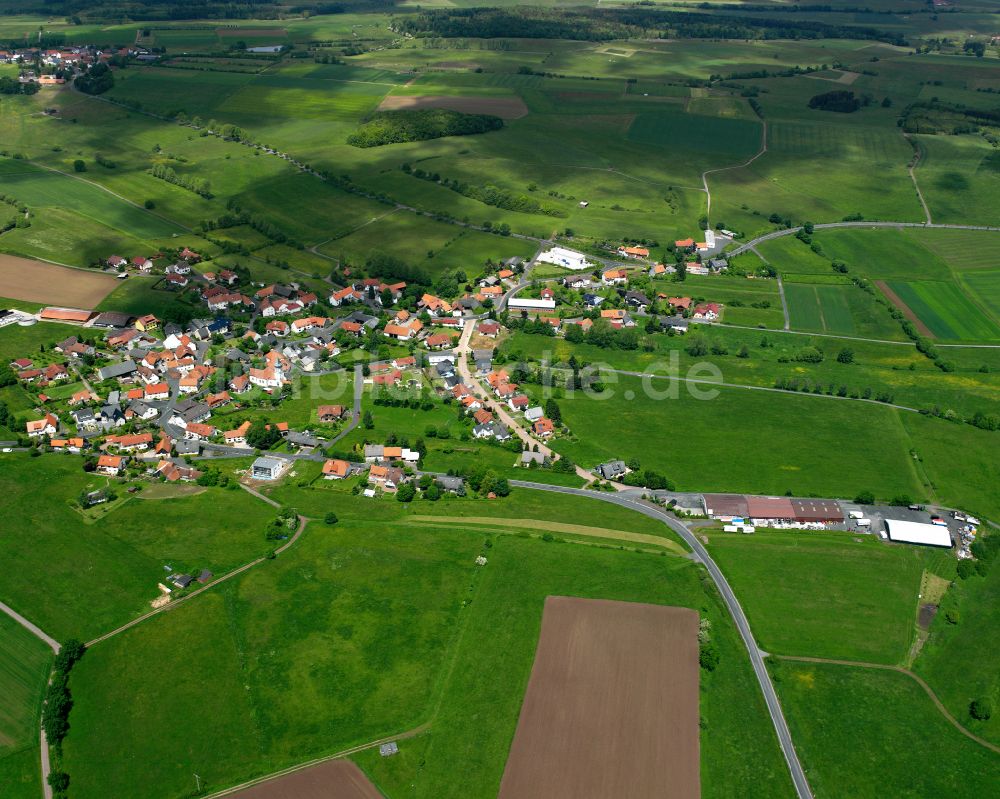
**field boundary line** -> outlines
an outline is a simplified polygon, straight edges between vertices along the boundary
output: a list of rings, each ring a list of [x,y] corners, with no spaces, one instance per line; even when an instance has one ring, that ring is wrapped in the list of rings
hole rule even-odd
[[[87,648],[94,646],[132,628],[149,619],[183,604],[205,592],[245,572],[269,558],[265,555],[257,558],[221,576],[212,582],[178,599],[144,614],[86,643]],[[280,547],[274,550],[274,555],[279,555],[297,542],[309,521],[308,517],[299,516],[299,525],[296,531],[288,541]]]
[[[673,380],[681,382],[702,385],[777,393],[795,396],[866,403],[884,407],[916,413],[921,413],[920,409],[881,401],[869,398],[844,396],[825,394],[816,394],[809,391],[796,391],[768,386],[758,386],[747,384],[739,384],[707,379],[684,377],[677,375],[658,374],[609,368],[605,368],[603,371],[634,377]]]
[[[408,739],[423,733],[428,730],[430,725],[426,723],[410,730],[351,747],[328,755],[313,759],[249,781],[206,795],[203,799],[218,799],[272,780],[298,772],[329,761],[343,758],[388,742]]]
[[[915,681],[925,692],[939,711],[951,725],[964,735],[978,744],[1000,755],[1000,747],[978,736],[966,728],[952,716],[930,686],[918,675],[910,670],[900,666],[844,660],[797,656],[771,655],[779,660],[798,662],[835,665],[891,671],[906,675]]]

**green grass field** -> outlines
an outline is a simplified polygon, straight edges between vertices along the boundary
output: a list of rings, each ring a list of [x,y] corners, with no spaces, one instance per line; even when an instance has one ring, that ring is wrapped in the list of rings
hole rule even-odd
[[[931,796],[976,797],[991,794],[1000,778],[1000,756],[967,739],[950,725],[915,681],[905,675],[886,671],[830,665],[781,662],[775,672],[778,677],[777,687],[796,746],[816,796],[858,799],[891,796],[927,797]],[[954,768],[956,759],[961,762],[961,769]]]
[[[949,340],[986,341],[1000,339],[1000,327],[973,303],[956,284],[932,281],[905,282],[901,281],[888,281],[889,288],[908,306],[936,337]]]
[[[207,568],[218,575],[265,553],[271,546],[264,538],[263,527],[273,513],[263,502],[249,502],[245,493],[214,488],[190,497],[161,500],[134,498],[113,507],[100,506],[93,524],[85,524],[82,514],[70,506],[82,491],[105,486],[106,479],[82,472],[80,459],[70,456],[29,457],[5,454],[0,461],[0,482],[12,514],[35,522],[24,529],[9,526],[0,537],[0,552],[12,567],[0,588],[0,598],[59,640],[72,636],[85,640],[108,630],[149,609],[149,604],[158,594],[156,586],[169,572]],[[41,501],[47,509],[42,518],[35,511]]]
[[[743,605],[760,646],[771,654],[822,657],[894,664],[904,659],[912,637],[922,570],[928,565],[928,553],[918,548],[888,547],[876,538],[838,533],[792,532],[761,530],[751,536],[720,533],[711,535],[709,550],[723,570]]]
[[[851,302],[859,291],[851,286],[796,284],[786,284],[785,291],[792,329],[797,329],[845,335],[853,335],[857,333],[851,307]]]
[[[710,617],[722,660],[719,670],[704,678],[702,712],[712,733],[703,735],[703,778],[707,796],[731,796],[763,781],[772,796],[785,796],[791,790],[741,645],[721,607],[703,593],[698,567],[681,558],[520,538],[516,531],[493,538],[482,571],[472,563],[487,534],[474,525],[455,524],[456,514],[565,518],[587,505],[587,523],[636,529],[663,525],[603,503],[517,491],[501,503],[460,499],[405,508],[392,500],[375,502],[328,490],[325,508],[335,508],[342,521],[334,529],[315,523],[292,551],[184,607],[93,648],[74,671],[74,729],[66,743],[66,759],[78,797],[99,796],[111,789],[124,794],[154,776],[158,796],[186,793],[193,767],[211,789],[315,755],[429,723],[429,733],[401,745],[401,757],[381,764],[363,760],[385,790],[412,784],[415,796],[485,797],[495,795],[532,660],[544,596],[555,593],[669,603],[701,608]],[[208,715],[198,727],[175,728],[161,723],[166,706],[173,713]],[[107,752],[123,750],[131,764],[110,775],[102,764]],[[406,516],[429,509],[442,515],[442,524],[406,522]],[[745,755],[737,768],[727,754],[734,740]],[[453,765],[457,751],[474,766],[456,774]],[[237,725],[251,737],[238,740],[223,733]],[[210,648],[182,646],[193,637],[212,641]],[[185,679],[158,681],[155,675],[180,672]],[[296,602],[278,601],[294,585]],[[496,679],[480,679],[485,667]],[[108,704],[110,695],[129,699]]]
[[[564,420],[576,434],[575,440],[556,439],[553,447],[586,467],[613,458],[637,454],[645,468],[657,470],[674,480],[680,489],[784,493],[853,496],[865,487],[886,498],[900,493],[923,494],[907,456],[909,446],[895,410],[839,401],[722,388],[715,399],[695,400],[682,385],[677,399],[653,399],[647,396],[639,379],[617,376],[614,399],[601,401],[583,395],[560,402]],[[683,429],[685,438],[697,444],[680,450],[667,445],[676,429]],[[881,444],[876,451],[864,442],[877,429]],[[668,381],[652,381],[653,390],[667,393]],[[651,449],[650,441],[661,442]]]
[[[0,613],[0,692],[5,697],[0,709],[0,761],[17,751],[37,743],[41,700],[47,679],[52,653],[48,646],[6,615]]]
[[[915,670],[929,682],[941,700],[953,715],[976,733],[996,743],[1000,743],[1000,720],[995,715],[987,721],[974,720],[969,713],[969,705],[976,698],[997,697],[998,679],[991,654],[1000,644],[1000,570],[992,568],[985,578],[977,576],[961,581],[954,591],[953,603],[960,614],[959,625],[948,624],[943,613],[932,622],[931,633],[915,665]]]

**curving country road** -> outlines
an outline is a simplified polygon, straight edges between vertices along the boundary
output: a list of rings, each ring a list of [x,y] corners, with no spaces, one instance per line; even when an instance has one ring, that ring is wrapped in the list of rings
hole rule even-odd
[[[703,563],[721,595],[747,649],[754,672],[762,691],[779,743],[786,760],[795,789],[799,799],[811,799],[812,795],[806,776],[799,760],[778,698],[763,660],[764,653],[758,648],[743,609],[723,574],[700,541],[690,530],[659,507],[651,504],[634,495],[617,493],[608,493],[516,480],[511,480],[511,485],[524,488],[593,498],[633,510],[665,523],[691,547],[697,559]]]

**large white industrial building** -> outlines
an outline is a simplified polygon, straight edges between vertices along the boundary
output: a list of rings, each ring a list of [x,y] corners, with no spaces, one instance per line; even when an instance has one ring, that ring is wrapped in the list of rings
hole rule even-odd
[[[560,247],[554,247],[538,255],[535,262],[549,263],[576,271],[592,268],[594,265],[586,260],[586,256],[581,253]]]
[[[885,519],[885,525],[888,536],[891,541],[950,548],[952,544],[951,536],[947,527],[939,525],[900,520]]]

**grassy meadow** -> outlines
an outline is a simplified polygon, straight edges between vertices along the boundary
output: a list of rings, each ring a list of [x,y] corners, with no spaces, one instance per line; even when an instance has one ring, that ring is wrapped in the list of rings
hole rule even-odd
[[[912,638],[922,569],[948,567],[948,559],[918,548],[888,547],[872,536],[831,533],[760,530],[751,537],[722,533],[710,535],[709,550],[740,598],[760,646],[771,654],[819,657],[894,664],[904,659]]]
[[[1000,756],[963,736],[948,723],[917,683],[904,674],[881,670],[785,661],[773,670],[784,711],[814,794],[827,797],[937,796],[976,797],[990,793],[1000,777]],[[956,757],[961,763],[961,769],[953,768]]]
[[[336,510],[342,521],[332,528],[314,522],[293,550],[181,608],[94,647],[73,673],[74,729],[66,744],[66,761],[79,797],[98,796],[109,788],[108,775],[100,765],[112,750],[128,754],[110,786],[123,795],[154,776],[159,797],[183,796],[193,767],[212,789],[322,753],[426,725],[426,733],[401,745],[401,757],[380,763],[361,758],[381,787],[395,792],[412,783],[417,796],[495,796],[532,660],[545,596],[558,593],[685,605],[698,608],[713,621],[713,637],[723,654],[720,669],[704,678],[702,708],[710,734],[703,735],[703,779],[709,796],[729,796],[763,780],[772,796],[791,791],[742,647],[721,606],[703,590],[698,568],[682,558],[555,542],[523,537],[523,527],[498,536],[478,528],[480,516],[571,519],[587,506],[587,523],[640,531],[657,523],[600,502],[517,491],[501,503],[457,499],[406,510],[392,500],[376,502],[328,491],[325,507]],[[198,727],[166,725],[164,713],[208,716]],[[152,687],[149,661],[155,651],[158,672],[185,675]],[[408,518],[428,506],[442,517],[440,525]],[[456,750],[478,765],[456,775],[452,767]],[[735,739],[746,755],[737,769],[726,754]],[[238,725],[251,737],[237,740],[223,732]],[[182,646],[193,637],[214,641],[211,647]],[[465,513],[475,514],[475,525],[454,524]],[[483,551],[489,562],[480,570],[472,560]],[[277,601],[294,585],[295,603]],[[206,680],[214,684],[211,698],[201,689]],[[479,679],[485,667],[498,679]],[[110,692],[129,701],[110,703]],[[306,492],[289,488],[288,499]]]
[[[269,547],[262,529],[273,514],[263,502],[251,502],[243,492],[212,488],[192,495],[145,500],[140,494],[123,502],[100,506],[94,515],[86,518],[71,506],[82,491],[104,488],[108,479],[83,472],[80,459],[71,456],[32,458],[22,455],[5,455],[0,461],[0,483],[15,517],[35,520],[23,529],[9,525],[0,536],[0,550],[11,568],[0,589],[0,598],[58,640],[74,637],[86,640],[109,630],[150,608],[148,603],[158,596],[157,583],[173,570],[189,572],[207,568],[218,575],[265,553]],[[47,509],[43,517],[34,512],[41,502]]]

